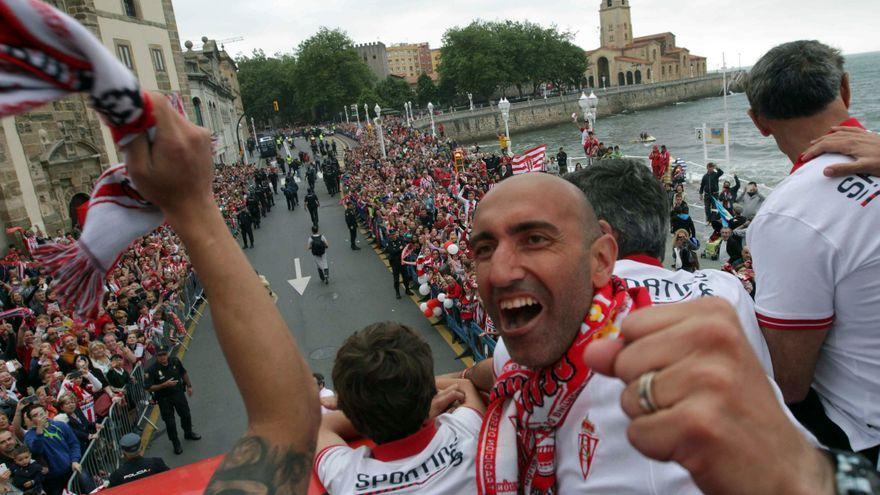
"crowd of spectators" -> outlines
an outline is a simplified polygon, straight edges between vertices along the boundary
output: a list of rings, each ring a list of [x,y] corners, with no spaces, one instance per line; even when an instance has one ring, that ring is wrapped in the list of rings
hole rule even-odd
[[[38,469],[49,483],[42,487],[48,493],[65,484],[72,462],[77,463],[97,433],[113,402],[131,405],[125,389],[133,380],[132,369],[151,360],[159,346],[176,344],[186,332],[184,324],[189,295],[185,293],[192,268],[183,245],[171,227],[163,226],[134,242],[121,256],[115,268],[107,274],[102,304],[95,319],[81,318],[65,307],[52,289],[52,279],[45,268],[33,260],[29,253],[32,247],[49,242],[73,243],[78,231],[46,236],[37,227],[30,232],[12,228],[9,233],[21,236],[21,248],[10,244],[7,255],[0,262],[0,366],[0,431],[11,433],[9,455],[0,460],[0,483],[14,483],[19,489],[33,490],[36,485],[16,482],[16,473],[35,463],[45,468]],[[215,174],[215,195],[230,228],[235,228],[235,212],[241,205],[254,171],[252,166],[220,167]],[[43,441],[45,435],[27,434],[37,428],[59,431],[61,443],[54,447]],[[19,456],[25,467],[15,465]]]

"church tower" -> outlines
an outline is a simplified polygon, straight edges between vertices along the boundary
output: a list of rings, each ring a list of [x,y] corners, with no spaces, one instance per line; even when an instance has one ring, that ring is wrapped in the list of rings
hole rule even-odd
[[[601,0],[600,9],[601,47],[606,48],[613,48],[620,49],[632,43],[632,28],[630,10],[627,0]]]

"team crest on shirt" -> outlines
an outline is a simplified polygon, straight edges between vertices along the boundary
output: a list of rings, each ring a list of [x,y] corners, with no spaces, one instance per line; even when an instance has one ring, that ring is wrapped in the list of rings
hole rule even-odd
[[[582,423],[580,432],[578,436],[579,444],[579,457],[580,465],[584,480],[587,480],[599,441],[594,424],[586,416]]]

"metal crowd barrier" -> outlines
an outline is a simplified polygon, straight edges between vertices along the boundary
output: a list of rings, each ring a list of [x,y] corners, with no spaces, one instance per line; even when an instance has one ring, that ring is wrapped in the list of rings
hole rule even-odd
[[[131,371],[131,381],[125,388],[125,401],[114,403],[101,423],[102,427],[96,438],[92,440],[81,457],[80,463],[85,477],[73,472],[66,489],[72,494],[83,494],[94,488],[106,485],[109,481],[109,477],[120,465],[122,458],[119,442],[122,436],[128,433],[136,433],[140,435],[143,430],[141,426],[145,421],[158,430],[157,425],[150,422],[149,415],[155,404],[152,395],[146,388],[144,380],[144,366],[140,363]],[[180,294],[181,299],[174,309],[175,314],[180,318],[186,329],[196,316],[201,316],[199,306],[204,299],[204,292],[194,273],[188,277]],[[184,348],[183,337],[192,335],[188,333],[179,337],[170,354],[175,355]],[[170,332],[166,332],[165,339],[170,338]],[[87,486],[93,481],[95,486]]]

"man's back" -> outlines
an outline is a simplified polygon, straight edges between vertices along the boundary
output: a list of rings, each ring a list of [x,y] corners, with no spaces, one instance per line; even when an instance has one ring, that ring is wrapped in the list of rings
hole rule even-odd
[[[852,176],[831,179],[822,175],[825,166],[852,160],[840,155],[822,155],[798,169],[768,197],[749,228],[748,243],[752,251],[756,276],[756,308],[761,326],[773,330],[820,330],[831,326],[818,360],[812,386],[819,394],[828,417],[845,431],[853,448],[860,450],[880,443],[880,383],[876,378],[880,372],[880,337],[877,333],[876,308],[880,307],[880,210],[880,179],[869,176]]]
[[[475,457],[477,449],[477,440],[482,422],[481,414],[467,407],[460,407],[453,412],[440,415],[436,421],[436,427],[426,427],[416,435],[405,438],[407,444],[402,441],[386,443],[371,450],[366,447],[352,448],[345,446],[331,446],[318,453],[315,458],[315,466],[318,476],[330,495],[343,494],[363,495],[380,493],[421,494],[477,494]]]

